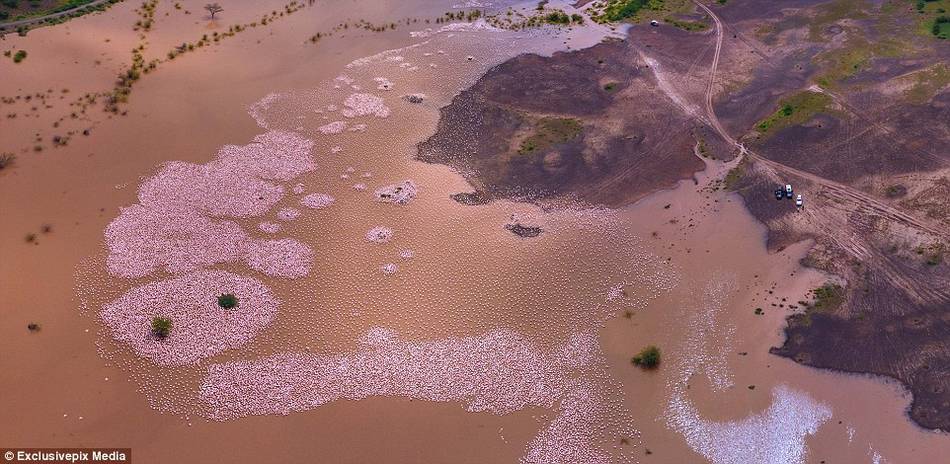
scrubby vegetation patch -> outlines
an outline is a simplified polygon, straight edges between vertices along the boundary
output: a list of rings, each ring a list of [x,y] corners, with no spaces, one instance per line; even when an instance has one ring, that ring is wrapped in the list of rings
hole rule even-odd
[[[582,126],[579,120],[572,118],[541,118],[536,124],[534,133],[526,138],[522,141],[518,150],[518,154],[523,155],[538,153],[554,145],[567,142],[578,136],[582,130]]]
[[[786,127],[802,124],[812,119],[816,114],[828,111],[832,101],[830,97],[823,93],[808,91],[804,91],[782,100],[779,103],[779,108],[774,112],[756,124],[755,129],[761,133],[775,132]]]

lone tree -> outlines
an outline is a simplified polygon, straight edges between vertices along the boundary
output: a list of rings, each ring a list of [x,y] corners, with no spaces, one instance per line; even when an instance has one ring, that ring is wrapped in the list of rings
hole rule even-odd
[[[160,339],[165,339],[169,334],[172,327],[172,322],[169,318],[165,317],[155,316],[152,320],[151,324],[152,334],[156,337]]]
[[[205,10],[209,11],[210,15],[211,15],[211,19],[215,19],[216,12],[217,13],[223,11],[223,7],[221,6],[217,3],[209,3],[204,6]]]
[[[633,364],[645,369],[654,369],[658,367],[660,362],[660,351],[655,345],[650,345],[642,350],[642,351],[630,360]]]
[[[223,294],[219,296],[217,301],[219,306],[225,309],[232,309],[238,306],[238,300],[236,296],[232,294],[228,293],[229,294]]]

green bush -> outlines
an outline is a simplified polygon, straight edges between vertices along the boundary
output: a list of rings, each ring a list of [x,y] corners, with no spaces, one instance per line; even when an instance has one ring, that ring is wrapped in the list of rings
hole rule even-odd
[[[165,339],[169,334],[172,328],[172,320],[166,317],[157,316],[152,318],[151,324],[152,334],[156,337],[160,339]]]
[[[645,348],[630,360],[633,364],[645,369],[654,369],[658,367],[660,363],[660,350],[655,345],[650,345]]]
[[[229,293],[220,295],[217,300],[219,306],[225,309],[232,309],[238,306],[238,300],[236,296]]]
[[[570,17],[565,13],[560,11],[556,11],[550,13],[545,16],[545,20],[549,23],[554,24],[566,24],[570,23]]]
[[[15,63],[19,63],[24,60],[27,56],[27,52],[24,50],[18,50],[13,56],[13,60]]]
[[[931,31],[933,35],[944,40],[950,36],[950,16],[941,16],[935,18]]]

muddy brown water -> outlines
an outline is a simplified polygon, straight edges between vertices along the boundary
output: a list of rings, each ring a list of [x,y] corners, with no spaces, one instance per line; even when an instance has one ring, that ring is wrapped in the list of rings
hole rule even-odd
[[[551,417],[551,411],[533,407],[504,415],[466,412],[460,404],[387,397],[336,401],[308,411],[222,421],[206,421],[194,391],[208,363],[255,358],[284,351],[349,352],[366,329],[384,325],[409,340],[437,340],[512,328],[545,348],[555,346],[583,327],[598,330],[605,372],[595,380],[630,413],[616,415],[641,433],[624,443],[610,443],[614,458],[645,462],[736,462],[727,450],[786,444],[809,462],[926,462],[950,449],[946,437],[914,427],[903,414],[909,399],[897,385],[872,378],[817,371],[768,354],[768,348],[779,344],[786,308],[825,278],[797,266],[807,242],[769,256],[764,247],[764,229],[747,214],[736,196],[706,188],[726,167],[719,165],[624,209],[609,211],[576,205],[550,211],[509,201],[474,207],[456,204],[448,195],[471,188],[449,168],[412,161],[415,144],[433,132],[440,108],[492,64],[523,50],[554,51],[565,37],[471,31],[409,37],[420,25],[380,34],[364,33],[302,46],[314,29],[353,17],[423,16],[405,2],[329,2],[169,64],[136,85],[127,117],[98,118],[90,137],[74,137],[68,147],[19,155],[14,169],[0,174],[0,302],[1,446],[130,446],[137,462],[515,462]],[[196,367],[158,368],[114,343],[95,316],[95,307],[138,283],[108,276],[102,265],[102,231],[123,206],[134,203],[137,184],[165,160],[208,161],[223,144],[242,144],[263,131],[247,113],[247,107],[272,92],[288,96],[266,112],[267,125],[290,128],[316,140],[317,171],[300,178],[310,192],[330,192],[337,200],[333,208],[306,213],[280,233],[309,243],[316,251],[314,271],[302,280],[265,279],[285,303],[272,327],[244,348],[220,355]],[[27,69],[4,63],[0,95],[67,86],[73,93],[97,89],[112,78],[91,62],[100,53],[120,61],[136,38],[126,30],[135,17],[124,3],[106,12],[11,40],[30,50]],[[334,77],[351,74],[370,93],[382,95],[393,114],[370,122],[367,132],[325,137],[315,128],[327,122],[306,109],[338,102],[348,94],[332,88]],[[58,117],[52,108],[33,119],[0,120],[0,145],[30,145],[31,132]],[[429,41],[399,54],[422,64],[426,53],[442,67],[409,72],[394,62],[374,62],[358,69],[345,67],[354,59]],[[421,187],[418,199],[404,207],[373,202],[373,188],[411,178]],[[208,27],[200,18],[166,19],[161,9],[152,44],[175,44],[178,35]],[[654,373],[632,367],[629,357],[648,343],[662,347],[664,365]],[[796,408],[826,411],[814,434],[796,433]],[[520,239],[502,227],[514,216],[545,229],[537,239]],[[362,234],[378,224],[394,228],[395,238],[384,247],[367,247]],[[678,428],[671,424],[673,399],[692,405],[700,420]],[[755,419],[772,406],[775,391],[792,392],[771,420]],[[235,16],[255,18],[257,3],[229,5]],[[368,86],[379,75],[392,79],[396,88],[389,93]],[[568,42],[584,44],[603,32],[577,31]],[[399,97],[412,92],[427,93],[423,105],[409,105]],[[718,445],[683,438],[700,429]],[[761,433],[730,434],[730,430],[749,422]],[[435,17],[451,5],[430,5],[421,10]],[[387,277],[378,268],[389,261],[400,267]],[[395,252],[411,248],[413,259],[401,262]],[[31,321],[42,325],[36,334],[25,329]],[[351,189],[358,182],[367,183],[367,192]],[[769,462],[783,462],[783,454],[772,454]],[[254,231],[257,219],[240,222]]]

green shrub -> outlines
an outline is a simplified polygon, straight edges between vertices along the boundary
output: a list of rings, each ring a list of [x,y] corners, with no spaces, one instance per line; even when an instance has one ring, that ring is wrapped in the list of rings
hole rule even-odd
[[[550,13],[545,16],[545,20],[549,23],[554,24],[566,24],[570,23],[570,16],[563,12],[559,11],[555,11]]]
[[[660,363],[660,350],[655,345],[650,345],[645,348],[630,360],[633,364],[645,369],[654,369],[658,367]]]
[[[151,324],[152,334],[156,337],[160,339],[165,339],[169,334],[172,328],[172,320],[166,317],[157,316],[152,318]]]
[[[933,35],[944,40],[950,36],[950,16],[944,16],[942,15],[934,19],[931,31]]]
[[[238,307],[238,300],[236,296],[229,293],[220,295],[217,300],[219,306],[225,309],[232,309]]]
[[[15,63],[19,63],[24,60],[27,56],[27,52],[24,50],[18,50],[13,56],[13,60]]]

